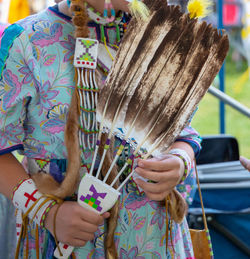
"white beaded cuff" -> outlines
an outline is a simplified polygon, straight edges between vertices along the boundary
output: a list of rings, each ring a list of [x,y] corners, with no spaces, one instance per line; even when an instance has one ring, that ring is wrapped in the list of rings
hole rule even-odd
[[[37,224],[40,226],[43,226],[43,222],[45,218],[45,216],[48,211],[48,209],[56,203],[55,201],[42,195],[37,189],[33,180],[29,178],[22,181],[16,186],[13,192],[13,195],[12,200],[15,207],[20,210],[25,214],[28,212],[28,218],[32,220]]]
[[[179,149],[175,148],[177,149],[173,149],[168,152],[168,153],[179,157],[183,160],[185,168],[184,166],[184,173],[182,177],[180,182],[184,181],[188,175],[191,170],[191,160],[189,156],[185,150]]]

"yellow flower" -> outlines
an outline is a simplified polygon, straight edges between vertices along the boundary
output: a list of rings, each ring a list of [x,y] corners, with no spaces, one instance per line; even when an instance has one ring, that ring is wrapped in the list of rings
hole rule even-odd
[[[190,0],[188,3],[187,8],[189,12],[190,18],[203,18],[207,16],[211,11],[211,8],[213,4],[213,2],[209,0]]]

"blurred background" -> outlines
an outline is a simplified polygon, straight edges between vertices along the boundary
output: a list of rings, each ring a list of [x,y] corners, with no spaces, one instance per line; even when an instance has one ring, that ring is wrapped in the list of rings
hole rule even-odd
[[[53,4],[55,2],[52,0],[0,0],[0,21],[3,23],[13,23],[16,21],[36,12],[40,11],[46,7]]]

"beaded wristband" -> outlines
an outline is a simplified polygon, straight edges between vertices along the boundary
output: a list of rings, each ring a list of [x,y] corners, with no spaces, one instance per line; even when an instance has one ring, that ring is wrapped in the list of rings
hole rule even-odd
[[[25,179],[24,179],[19,182],[18,183],[15,187],[14,186],[13,192],[11,196],[11,200],[13,200],[13,197],[15,192],[23,182],[31,178],[27,178]]]
[[[41,219],[41,223],[40,226],[44,228],[45,226],[45,220],[47,216],[48,213],[55,204],[57,204],[56,200],[55,202],[54,200],[46,209],[43,214]]]
[[[52,205],[55,201],[52,199],[42,195],[38,190],[35,185],[34,181],[30,178],[21,181],[14,189],[12,197],[12,200],[15,207],[23,212],[23,214],[24,214],[28,213],[28,217],[40,226],[43,224],[45,217],[48,212],[48,208],[52,207]]]
[[[191,160],[189,156],[185,150],[179,149],[173,149],[168,152],[168,153],[176,156],[182,159],[184,163],[184,173],[180,181],[181,182],[183,182],[187,177],[191,169]]]

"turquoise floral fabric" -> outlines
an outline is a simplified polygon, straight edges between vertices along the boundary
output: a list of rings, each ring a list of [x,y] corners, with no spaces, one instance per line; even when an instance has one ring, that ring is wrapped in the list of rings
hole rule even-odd
[[[39,159],[54,162],[65,165],[67,154],[64,143],[64,128],[74,85],[74,69],[72,64],[74,51],[75,41],[73,36],[74,28],[68,17],[58,13],[57,9],[50,8],[36,15],[27,18],[11,26],[5,31],[1,44],[0,70],[1,74],[0,85],[0,155],[17,149],[30,159]],[[179,225],[172,223],[172,235],[168,237],[168,247],[166,251],[166,216],[165,208],[158,203],[148,200],[143,193],[139,194],[135,185],[131,181],[121,190],[120,203],[120,211],[117,228],[115,234],[115,239],[119,258],[160,258],[193,258],[192,246],[186,221]],[[94,241],[88,242],[86,246],[76,249],[75,253],[77,258],[105,258],[105,254],[103,242],[105,235],[105,224],[96,232]],[[55,247],[55,243],[49,232],[44,229],[39,229],[40,254],[41,258],[52,258]],[[198,133],[193,130],[191,126],[187,126],[178,140],[186,141],[192,145],[197,154],[200,149],[200,139]],[[122,36],[122,27],[126,22],[122,18],[120,24],[110,24],[103,27],[106,38],[112,40],[112,44],[118,44],[117,29]],[[192,171],[186,180],[178,186],[184,197],[191,203],[194,186],[194,176]],[[29,258],[36,258],[35,243],[35,226],[29,224]],[[97,30],[101,25],[92,20],[89,25],[92,33],[99,41],[102,37]],[[87,149],[82,155],[82,161],[85,165],[90,163],[92,159],[92,153]],[[26,240],[22,240],[20,259],[25,256]],[[61,176],[65,171],[58,166]]]

